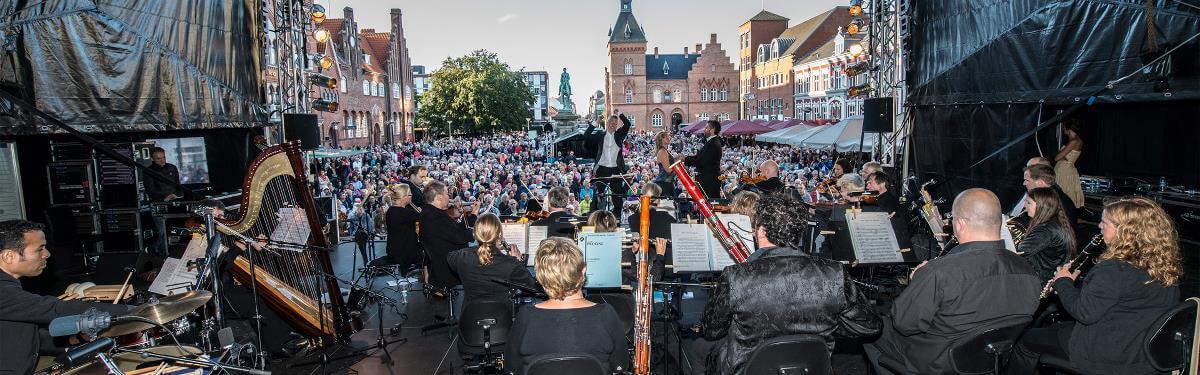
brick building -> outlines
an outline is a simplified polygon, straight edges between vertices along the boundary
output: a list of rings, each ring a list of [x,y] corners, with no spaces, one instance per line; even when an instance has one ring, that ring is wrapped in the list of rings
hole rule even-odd
[[[338,79],[337,91],[321,89],[321,96],[338,102],[340,107],[336,113],[318,112],[321,129],[327,143],[343,147],[400,142],[412,139],[412,124],[415,117],[413,74],[402,23],[402,12],[398,9],[391,9],[390,27],[388,32],[379,32],[374,29],[360,29],[351,7],[345,7],[341,19],[327,19],[321,26],[330,32],[330,40],[324,45],[316,44],[318,53],[333,57],[336,62],[332,68],[322,73]]]
[[[789,19],[764,10],[743,23],[739,28],[739,52],[740,66],[739,79],[741,92],[740,105],[741,115],[746,118],[777,119],[788,119],[796,117],[794,98],[796,92],[793,66],[831,39],[841,28],[851,22],[848,7],[841,6],[830,10],[791,27],[787,26]]]
[[[647,53],[647,41],[645,32],[632,13],[632,0],[621,0],[620,12],[610,34],[608,49],[610,60],[606,75],[605,108],[624,112],[638,130],[653,131],[665,129],[671,125],[691,123],[699,119],[737,119],[739,90],[737,86],[738,72],[729,57],[716,40],[716,34],[711,34],[708,44],[696,44],[694,52],[684,46],[681,54],[661,53],[656,46],[651,53]]]
[[[792,68],[795,79],[794,107],[797,109],[796,118],[807,120],[823,119],[832,121],[862,114],[863,95],[853,96],[848,95],[848,88],[867,84],[866,68],[854,76],[847,76],[846,67],[868,61],[870,56],[863,54],[856,56],[849,52],[850,46],[861,42],[861,38],[856,38],[839,31],[836,35],[800,61]]]

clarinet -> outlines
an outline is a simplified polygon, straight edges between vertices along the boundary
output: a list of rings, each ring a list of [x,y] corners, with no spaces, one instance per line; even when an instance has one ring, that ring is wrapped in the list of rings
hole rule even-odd
[[[1094,259],[1102,251],[1094,251],[1092,250],[1104,244],[1103,238],[1102,234],[1096,234],[1090,241],[1076,258],[1069,262],[1068,271],[1073,273],[1078,270],[1084,264]],[[1053,290],[1051,287],[1054,282],[1057,278],[1052,278],[1044,287],[1040,295],[1040,300],[1044,301]]]

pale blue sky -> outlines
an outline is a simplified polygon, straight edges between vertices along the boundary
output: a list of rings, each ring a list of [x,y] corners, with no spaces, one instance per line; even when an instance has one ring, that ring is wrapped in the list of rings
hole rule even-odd
[[[446,57],[463,55],[477,49],[486,49],[493,52],[515,69],[544,70],[551,72],[551,92],[556,92],[560,70],[566,66],[571,75],[575,102],[581,106],[592,93],[603,88],[603,74],[607,61],[607,34],[619,11],[620,0],[441,0],[397,1],[362,0],[314,0],[327,7],[330,18],[342,18],[344,6],[353,7],[360,27],[387,31],[390,8],[401,8],[410,55],[414,65],[424,65],[431,70],[437,68]],[[649,51],[658,46],[661,53],[681,53],[686,45],[691,51],[696,43],[707,43],[710,33],[718,33],[718,40],[736,64],[737,27],[763,8],[791,19],[789,26],[849,1],[817,0],[633,0],[633,13],[646,31]]]

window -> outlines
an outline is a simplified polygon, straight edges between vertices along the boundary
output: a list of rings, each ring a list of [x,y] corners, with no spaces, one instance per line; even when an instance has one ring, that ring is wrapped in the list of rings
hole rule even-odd
[[[710,64],[710,70],[711,72],[715,72],[716,70],[716,65],[714,64]]]
[[[652,99],[654,103],[661,103],[662,101],[662,90],[658,88],[653,89],[653,94]]]
[[[710,119],[709,113],[703,113],[700,115],[700,119],[702,120],[706,120]]]
[[[718,97],[718,92],[716,87],[710,89],[710,100],[713,101],[717,101]]]
[[[663,64],[663,69],[664,75],[669,75],[669,65],[665,60]]]
[[[701,88],[700,91],[700,100],[701,102],[708,101],[708,92],[706,88]]]
[[[658,127],[662,127],[663,123],[663,115],[660,113],[654,113],[651,118],[652,126],[657,128]]]
[[[728,99],[728,91],[726,86],[722,85],[720,92],[720,100],[723,101],[727,101]]]
[[[628,63],[627,62],[624,66],[624,74],[628,75],[632,75],[633,73],[632,64]]]
[[[370,85],[368,81],[364,80],[362,84],[363,94],[364,95],[370,95]]]
[[[392,88],[393,97],[398,98],[400,98],[400,93],[399,86],[397,83],[393,83]]]
[[[681,91],[678,87],[673,91],[672,96],[673,102],[677,103],[681,102],[682,98],[681,97]]]
[[[626,88],[625,93],[625,100],[626,104],[630,104],[633,103],[633,98],[634,100],[633,93],[633,89],[631,88]]]
[[[728,113],[722,113],[720,116],[720,121],[725,121],[730,119],[730,114]]]
[[[347,92],[347,88],[345,80],[339,80],[340,91],[341,93],[345,93]]]

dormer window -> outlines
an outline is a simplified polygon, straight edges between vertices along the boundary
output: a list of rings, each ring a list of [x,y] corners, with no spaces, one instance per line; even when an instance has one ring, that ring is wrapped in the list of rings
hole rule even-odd
[[[669,75],[669,65],[668,63],[664,61],[663,68],[664,75]]]
[[[624,36],[628,39],[631,35],[631,29],[629,25],[627,24],[626,24],[624,32]]]

